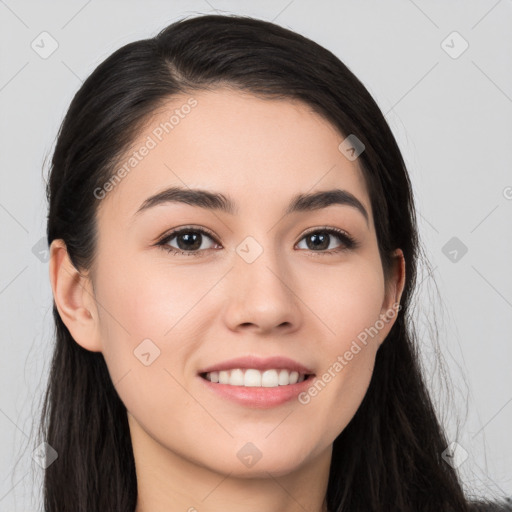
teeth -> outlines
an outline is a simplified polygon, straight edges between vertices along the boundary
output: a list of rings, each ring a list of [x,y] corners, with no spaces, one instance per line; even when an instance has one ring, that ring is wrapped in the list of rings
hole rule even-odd
[[[206,379],[214,383],[226,384],[234,386],[257,387],[273,387],[282,386],[304,381],[306,376],[295,371],[289,371],[285,369],[271,369],[261,372],[256,369],[231,369],[233,370],[214,371],[206,374]]]

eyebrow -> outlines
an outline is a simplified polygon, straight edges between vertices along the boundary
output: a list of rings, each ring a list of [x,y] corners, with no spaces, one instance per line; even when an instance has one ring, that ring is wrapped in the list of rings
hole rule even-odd
[[[155,206],[174,202],[186,204],[210,210],[217,210],[232,215],[238,214],[238,208],[233,200],[221,193],[199,189],[184,188],[173,186],[146,199],[134,215],[138,214]],[[352,207],[359,211],[365,218],[367,226],[369,222],[369,215],[362,203],[351,193],[346,190],[338,189],[333,189],[311,193],[298,194],[292,198],[285,213],[287,215],[296,212],[307,212],[322,209],[334,205],[344,205]]]

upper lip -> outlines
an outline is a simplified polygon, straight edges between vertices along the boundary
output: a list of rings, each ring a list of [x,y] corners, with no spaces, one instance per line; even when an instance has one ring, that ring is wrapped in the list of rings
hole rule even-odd
[[[309,374],[313,374],[313,371],[301,364],[287,357],[281,356],[277,356],[266,358],[261,358],[254,356],[243,356],[218,363],[205,368],[199,371],[199,373],[207,373],[217,371],[236,369],[256,369],[260,370],[275,369],[286,369],[290,371],[296,371],[300,374],[308,375]]]

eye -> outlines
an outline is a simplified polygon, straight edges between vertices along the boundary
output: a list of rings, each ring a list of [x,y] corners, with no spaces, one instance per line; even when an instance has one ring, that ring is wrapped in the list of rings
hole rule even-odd
[[[344,231],[340,229],[325,226],[327,227],[317,228],[305,234],[301,240],[306,240],[306,243],[306,248],[321,254],[330,254],[357,248],[360,244],[358,242]],[[334,248],[330,250],[322,250],[329,248],[332,237],[332,234],[341,241],[341,247]],[[310,243],[307,242],[310,239]]]
[[[212,233],[203,228],[198,228],[190,226],[173,230],[156,244],[174,255],[182,254],[188,256],[200,256],[205,254],[205,250],[213,248],[212,246],[208,247],[201,247],[205,237],[215,243],[216,241]],[[302,240],[311,241],[306,243],[307,249],[320,254],[332,254],[357,248],[360,244],[344,231],[339,228],[326,227],[316,228],[303,235]],[[333,234],[341,242],[341,246],[336,247],[329,250],[323,250],[329,248]],[[177,248],[170,244],[176,239]]]
[[[166,235],[157,245],[162,247],[170,253],[177,254],[181,254],[189,256],[196,256],[201,254],[201,251],[198,251],[201,247],[204,237],[214,240],[212,235],[203,228],[186,227],[184,228],[176,229]],[[169,245],[173,239],[176,239],[177,247]],[[212,247],[203,247],[204,250]]]

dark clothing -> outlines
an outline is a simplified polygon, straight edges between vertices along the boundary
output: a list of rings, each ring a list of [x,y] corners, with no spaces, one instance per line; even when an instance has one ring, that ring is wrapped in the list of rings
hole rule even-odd
[[[508,512],[512,511],[512,498],[507,498],[503,501],[499,502],[487,502],[483,501],[473,502],[470,503],[470,508],[471,512]]]

